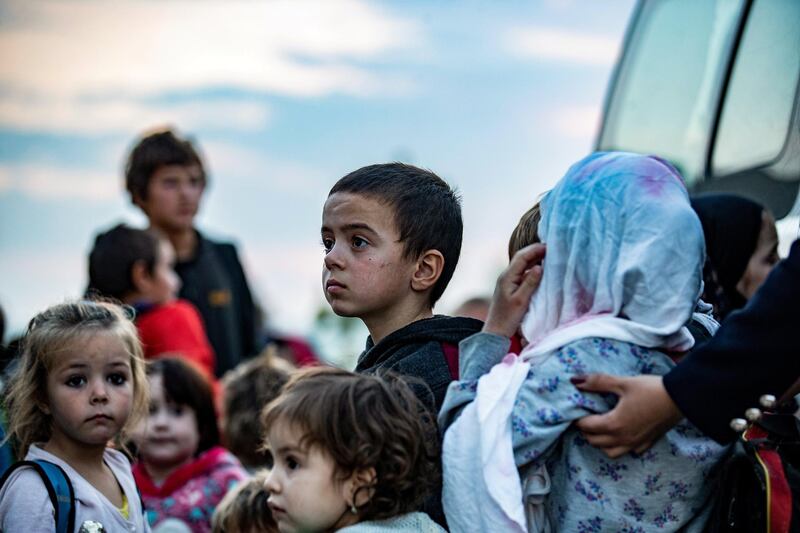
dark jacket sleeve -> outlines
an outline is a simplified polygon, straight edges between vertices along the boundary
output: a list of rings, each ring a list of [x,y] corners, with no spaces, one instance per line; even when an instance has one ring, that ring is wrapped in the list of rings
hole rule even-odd
[[[731,441],[737,435],[728,427],[732,418],[743,417],[745,409],[758,406],[760,395],[771,394],[779,398],[800,376],[800,285],[800,239],[793,244],[789,257],[778,264],[745,308],[729,315],[713,338],[696,349],[674,369],[664,377],[664,386],[683,414],[704,433],[721,443]]]

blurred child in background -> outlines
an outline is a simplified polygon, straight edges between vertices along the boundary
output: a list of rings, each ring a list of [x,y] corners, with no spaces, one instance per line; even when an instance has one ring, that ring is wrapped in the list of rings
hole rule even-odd
[[[206,336],[201,317],[192,304],[185,300],[175,299],[181,282],[173,270],[175,254],[169,241],[152,231],[131,228],[120,224],[97,236],[89,257],[89,290],[97,292],[104,296],[115,298],[134,307],[137,313],[136,322],[146,358],[151,359],[164,354],[179,355],[196,365],[210,377],[214,376],[215,364],[213,350]]]
[[[218,506],[212,518],[212,533],[278,533],[279,529],[272,516],[267,503],[269,494],[265,487],[265,483],[270,471],[263,470],[256,473],[250,480],[241,482],[225,496]]]
[[[138,448],[139,460],[134,467],[134,475],[145,503],[149,522],[154,527],[167,518],[181,519],[195,533],[211,531],[211,517],[218,503],[233,486],[249,476],[235,457],[219,445],[219,435],[210,383],[201,373],[181,359],[166,357],[150,362],[147,372],[151,395],[149,415],[137,430],[134,440]]]
[[[43,460],[61,468],[71,483],[74,494],[75,527],[83,531],[132,531],[148,531],[128,458],[122,453],[108,447],[108,442],[123,440],[129,428],[147,412],[147,387],[141,350],[134,325],[121,307],[108,303],[80,301],[55,305],[33,318],[24,337],[21,363],[13,376],[5,400],[9,418],[8,435],[17,443],[19,455],[28,460]],[[31,466],[22,466],[11,472],[0,492],[0,531],[56,531],[55,510],[43,479]]]
[[[263,430],[261,425],[260,410],[253,406],[265,406],[278,396],[294,368],[286,360],[276,356],[277,348],[270,346],[265,354],[243,363],[225,375],[222,381],[222,410],[221,424],[224,444],[242,463],[250,471],[271,466],[270,457],[262,448]]]

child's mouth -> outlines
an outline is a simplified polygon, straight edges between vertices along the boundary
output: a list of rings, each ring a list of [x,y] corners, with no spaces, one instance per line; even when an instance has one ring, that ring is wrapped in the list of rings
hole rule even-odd
[[[325,288],[327,292],[334,294],[339,292],[345,289],[346,287],[345,285],[335,280],[331,279],[326,282]]]

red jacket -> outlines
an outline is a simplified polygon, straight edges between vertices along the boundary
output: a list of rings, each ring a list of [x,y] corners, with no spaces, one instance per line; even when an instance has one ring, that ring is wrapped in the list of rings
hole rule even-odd
[[[140,311],[136,323],[146,359],[151,359],[166,355],[177,355],[196,365],[205,374],[213,380],[216,364],[214,352],[207,337],[201,317],[195,307],[188,301],[179,299],[165,304],[153,306]]]

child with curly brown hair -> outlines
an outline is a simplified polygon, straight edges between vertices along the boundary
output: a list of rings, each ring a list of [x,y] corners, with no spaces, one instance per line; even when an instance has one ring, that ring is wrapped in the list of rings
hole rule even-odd
[[[436,474],[436,451],[429,448],[425,438],[430,432],[425,417],[419,416],[423,409],[407,384],[394,375],[368,376],[330,368],[313,368],[294,375],[280,396],[265,408],[263,420],[266,431],[266,446],[273,456],[274,466],[264,485],[269,493],[268,505],[281,533],[300,531],[340,531],[348,533],[393,532],[439,532],[444,531],[425,514],[417,511],[434,483]]]

